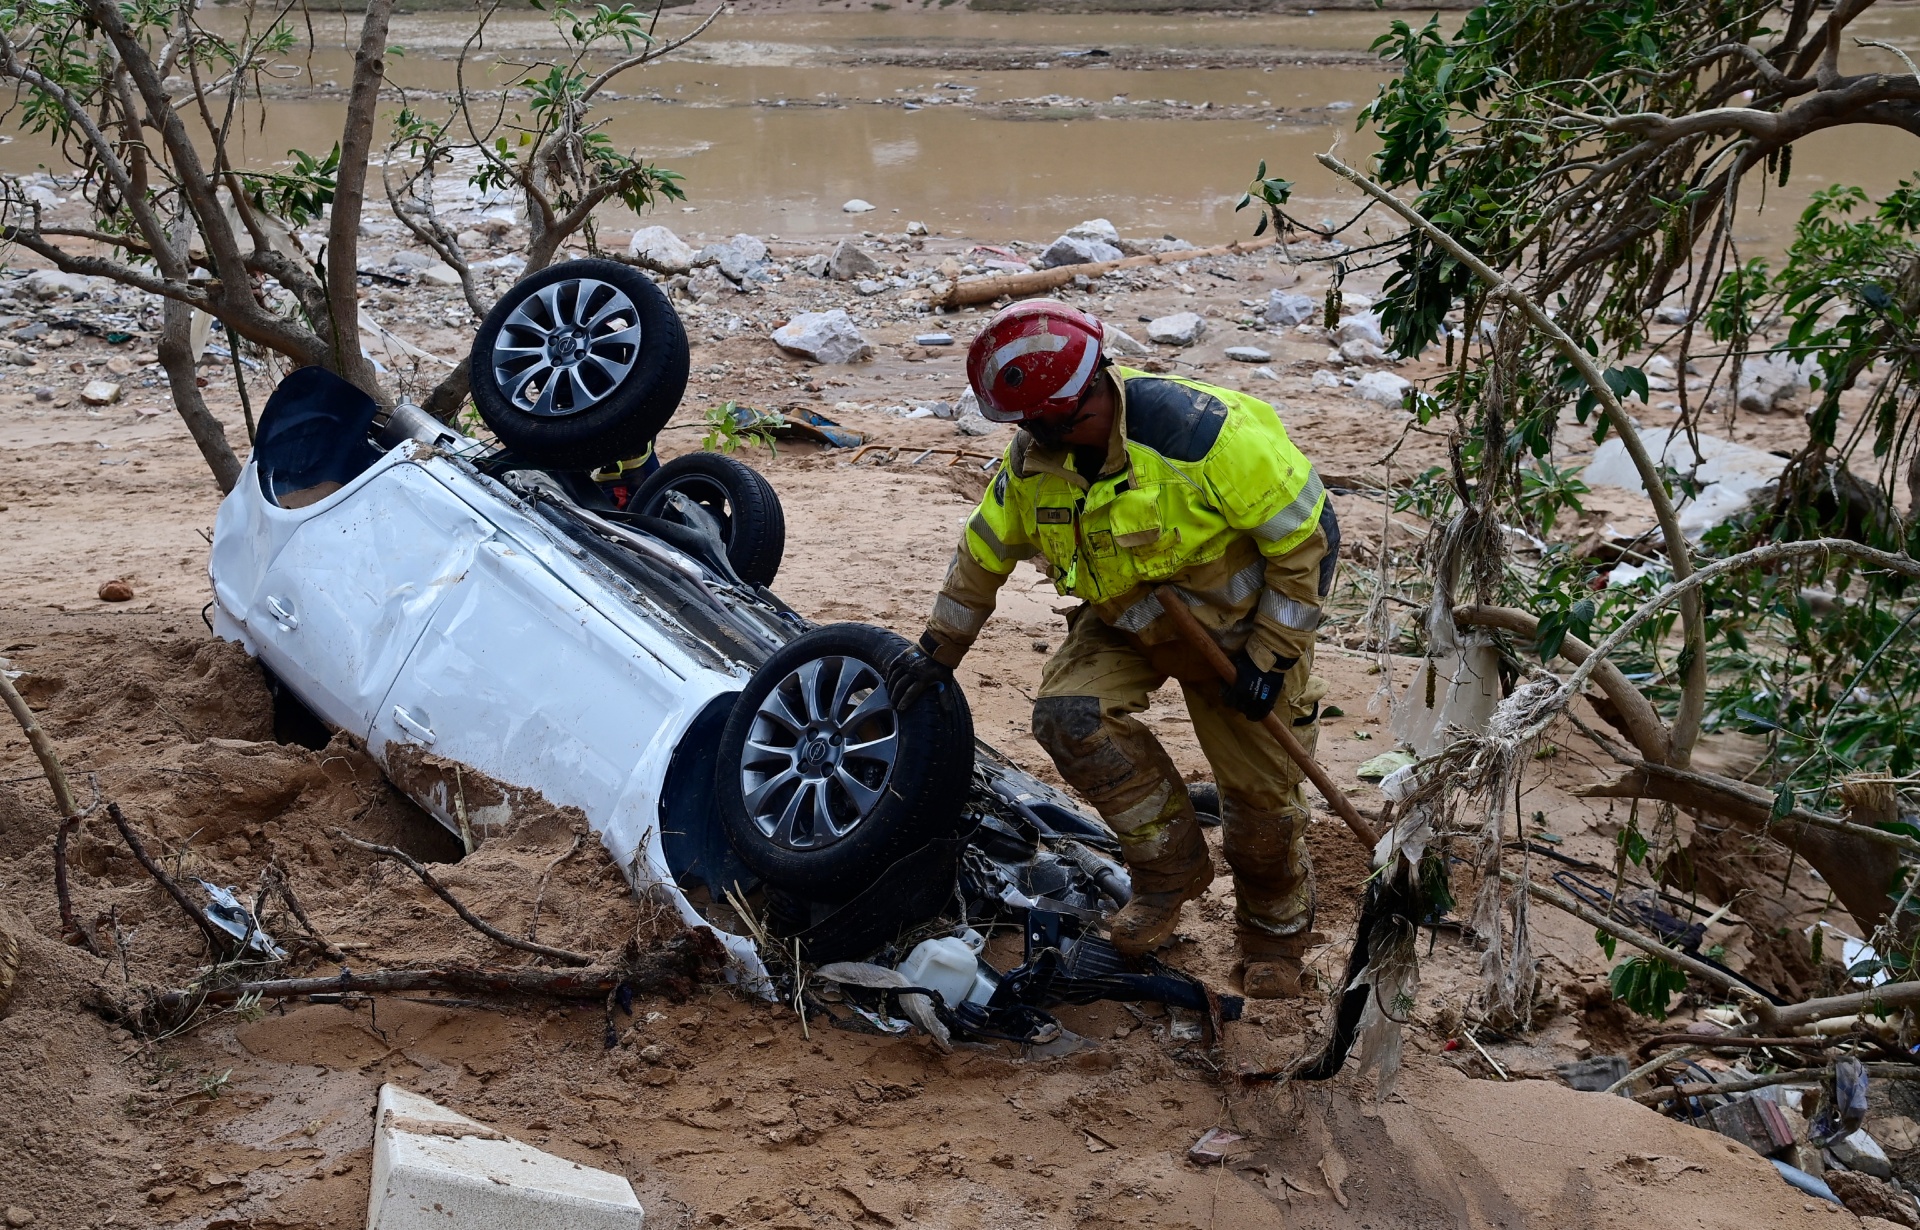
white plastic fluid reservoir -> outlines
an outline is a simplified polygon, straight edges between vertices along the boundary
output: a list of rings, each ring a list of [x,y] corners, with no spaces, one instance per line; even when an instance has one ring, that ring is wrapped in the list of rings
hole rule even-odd
[[[920,942],[897,968],[910,984],[938,992],[950,1008],[965,1002],[984,1002],[993,992],[995,984],[981,973],[975,950],[964,938],[948,936]]]

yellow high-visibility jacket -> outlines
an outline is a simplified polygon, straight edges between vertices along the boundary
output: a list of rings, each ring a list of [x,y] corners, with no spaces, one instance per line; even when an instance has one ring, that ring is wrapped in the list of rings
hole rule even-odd
[[[1184,379],[1117,367],[1106,369],[1120,395],[1114,435],[1097,477],[1076,473],[1070,451],[1045,451],[1025,431],[1017,434],[985,496],[970,517],[927,628],[937,658],[952,666],[967,651],[994,607],[998,589],[1020,560],[1040,555],[1058,592],[1090,602],[1099,618],[1150,646],[1176,637],[1150,587],[1170,581],[1201,602],[1203,622],[1225,629],[1253,615],[1246,646],[1257,668],[1303,655],[1320,620],[1321,563],[1338,531],[1321,525],[1326,495],[1312,464],[1291,442],[1273,407],[1249,395]]]

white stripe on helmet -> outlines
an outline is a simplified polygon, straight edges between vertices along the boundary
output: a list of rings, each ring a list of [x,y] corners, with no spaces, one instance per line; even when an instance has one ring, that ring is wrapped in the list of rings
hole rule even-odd
[[[1083,346],[1082,357],[1075,371],[1066,383],[1050,400],[1077,399],[1086,385],[1100,354],[1100,347],[1090,341]]]

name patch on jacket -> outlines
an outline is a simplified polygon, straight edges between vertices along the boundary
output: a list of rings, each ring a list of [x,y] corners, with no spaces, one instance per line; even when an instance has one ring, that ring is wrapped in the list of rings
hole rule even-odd
[[[1072,523],[1072,509],[1068,507],[1038,507],[1036,511],[1036,523],[1041,524],[1063,525]]]

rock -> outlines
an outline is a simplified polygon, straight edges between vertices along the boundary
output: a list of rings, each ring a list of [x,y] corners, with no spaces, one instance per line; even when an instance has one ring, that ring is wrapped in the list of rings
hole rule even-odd
[[[1622,1055],[1601,1055],[1586,1059],[1558,1065],[1555,1072],[1574,1090],[1584,1092],[1602,1092],[1628,1073],[1630,1065]]]
[[[1270,327],[1283,328],[1310,322],[1321,306],[1310,296],[1286,293],[1277,289],[1270,292],[1265,314],[1266,322]]]
[[[765,244],[752,235],[737,234],[726,241],[706,246],[693,259],[696,266],[714,265],[726,278],[737,284],[744,283],[752,273],[768,260],[768,250]]]
[[[1254,374],[1268,380],[1277,381],[1281,379],[1271,366],[1260,366],[1255,368]]]
[[[1664,356],[1656,354],[1650,357],[1641,368],[1649,378],[1658,378],[1673,380],[1677,374],[1674,364]]]
[[[135,595],[131,586],[124,580],[115,579],[102,583],[98,590],[98,596],[101,601],[110,602],[123,602],[131,600]]]
[[[723,292],[733,292],[739,289],[735,284],[727,279],[717,265],[706,265],[698,268],[688,277],[685,292],[688,298],[701,303],[715,302]]]
[[[1121,259],[1123,252],[1111,243],[1068,233],[1061,236],[1052,242],[1041,255],[1042,268],[1049,268]]]
[[[1920,1226],[1920,1210],[1916,1209],[1914,1199],[1882,1178],[1854,1171],[1830,1170],[1822,1175],[1829,1187],[1845,1206],[1864,1221],[1869,1218],[1880,1219],[1906,1227]]]
[[[1355,340],[1366,341],[1377,347],[1384,347],[1385,339],[1381,329],[1379,316],[1370,312],[1363,312],[1343,318],[1329,333],[1336,345]]]
[[[1739,408],[1754,413],[1765,413],[1794,398],[1803,390],[1810,388],[1809,377],[1819,369],[1810,359],[1801,364],[1784,356],[1748,357],[1742,365],[1739,386]]]
[[[1694,453],[1683,430],[1671,427],[1642,429],[1641,440],[1653,458],[1691,476],[1701,487],[1695,496],[1677,510],[1681,527],[1687,539],[1696,540],[1707,530],[1748,509],[1778,478],[1789,462],[1774,455],[1701,432],[1697,437],[1701,464],[1694,468]],[[1635,493],[1645,493],[1638,474],[1618,437],[1611,437],[1598,447],[1581,476],[1590,486],[1613,486]]]
[[[926,347],[942,347],[954,345],[955,340],[952,334],[943,332],[917,334],[914,339],[915,344]]]
[[[645,1214],[626,1177],[587,1167],[517,1141],[492,1128],[390,1084],[380,1087],[376,1112],[370,1199],[366,1219],[367,1230],[416,1230],[423,1227],[514,1227],[518,1230],[641,1230]]]
[[[1362,399],[1397,408],[1403,405],[1405,392],[1411,387],[1411,382],[1393,373],[1384,371],[1372,371],[1357,379],[1352,390],[1353,395]]]
[[[1689,317],[1689,312],[1684,306],[1670,305],[1658,307],[1654,314],[1656,322],[1665,325],[1677,326],[1687,324]]]
[[[1828,1146],[1835,1158],[1850,1170],[1861,1172],[1883,1179],[1890,1178],[1892,1174],[1890,1161],[1877,1142],[1863,1129],[1859,1129]]]
[[[1188,346],[1197,343],[1205,333],[1206,323],[1203,317],[1193,312],[1181,312],[1158,318],[1150,322],[1147,329],[1150,341],[1161,344],[1180,346]]]
[[[414,270],[423,270],[431,267],[440,262],[433,257],[409,250],[404,250],[395,254],[389,261],[389,265]]]
[[[106,361],[105,368],[111,375],[126,376],[131,374],[137,369],[133,361],[123,356],[116,356]]]
[[[871,279],[863,279],[855,284],[855,292],[862,297],[870,297],[881,293],[887,289],[887,283]]]
[[[35,1213],[21,1206],[9,1206],[5,1209],[4,1218],[6,1225],[14,1230],[32,1225],[35,1220]]]
[[[1142,357],[1153,353],[1150,348],[1122,330],[1109,324],[1105,330],[1103,348],[1109,356],[1118,355],[1124,357]]]
[[[90,292],[92,282],[87,276],[52,270],[37,270],[26,276],[25,285],[29,293],[42,300],[50,300],[64,296],[76,297]]]
[[[35,321],[14,331],[11,336],[16,342],[27,342],[37,340],[49,334],[50,328],[45,321]]]
[[[800,313],[772,333],[772,340],[781,348],[825,364],[851,363],[871,358],[875,352],[873,345],[864,337],[844,310],[837,309],[823,313]]]
[[[926,223],[918,221],[908,221],[904,233],[911,237],[927,236],[930,232]]]
[[[1314,372],[1310,381],[1310,386],[1314,388],[1340,388],[1341,382],[1339,375],[1327,370],[1322,369]]]
[[[668,228],[656,225],[637,230],[629,241],[629,255],[644,267],[669,275],[684,274],[691,270],[695,254],[693,249]]]
[[[944,401],[935,401],[916,404],[915,413],[925,412],[927,416],[944,420],[951,420],[955,418],[955,408],[951,403]]]
[[[1161,254],[1194,250],[1194,245],[1188,241],[1169,235],[1165,235],[1159,240],[1153,242],[1151,248],[1154,253]]]
[[[476,249],[487,247],[488,239],[487,235],[476,229],[468,229],[457,233],[456,242],[460,247]]]
[[[1902,1230],[1902,1223],[1871,1215],[1857,1215],[1859,1218],[1860,1230]]]
[[[460,286],[461,282],[458,272],[445,262],[437,262],[419,271],[421,280],[429,284],[444,287]]]
[[[95,380],[86,384],[81,391],[81,399],[91,405],[101,406],[113,404],[121,398],[122,386],[116,382],[101,380]]]
[[[1359,364],[1385,361],[1388,356],[1380,346],[1368,341],[1356,338],[1342,343],[1337,350],[1341,358],[1347,364]]]
[[[825,268],[827,276],[839,281],[851,281],[873,277],[882,273],[883,269],[879,262],[852,241],[844,239],[836,244],[827,260]]]
[[[1262,364],[1270,362],[1272,357],[1268,351],[1253,346],[1236,346],[1226,348],[1225,355],[1228,359],[1239,362],[1254,364]]]
[[[861,213],[873,211],[876,207],[863,199],[855,198],[844,203],[842,207],[843,212],[852,213]]]
[[[1118,245],[1120,237],[1115,226],[1108,219],[1096,218],[1078,223],[1064,232],[1064,236],[1098,242],[1110,245]]]
[[[472,229],[488,239],[496,239],[503,238],[510,233],[515,224],[514,218],[510,216],[488,215],[476,221]]]

